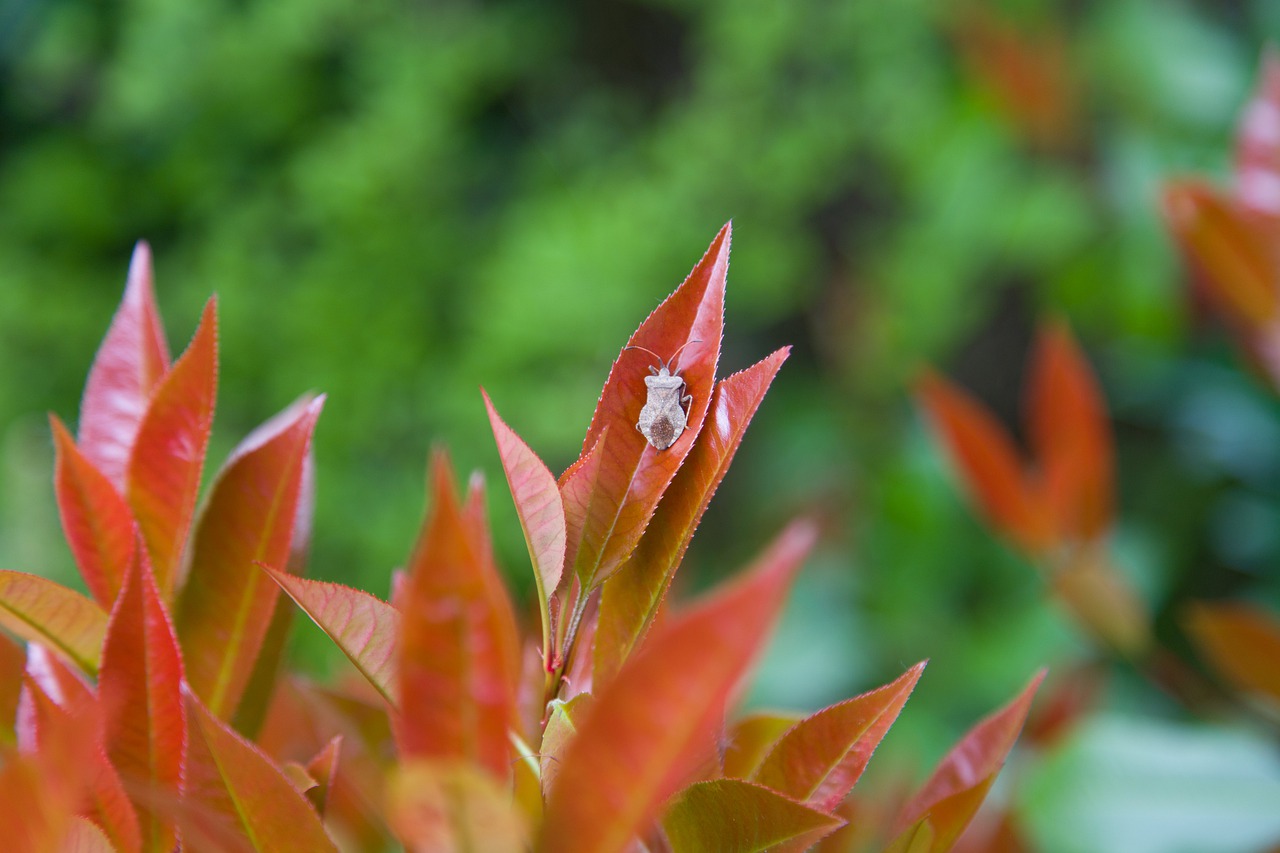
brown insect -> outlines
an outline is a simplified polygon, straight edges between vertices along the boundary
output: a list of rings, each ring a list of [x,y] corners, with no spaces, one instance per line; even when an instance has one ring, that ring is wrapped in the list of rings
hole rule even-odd
[[[687,423],[687,407],[692,401],[692,395],[684,394],[685,382],[679,374],[672,373],[669,367],[685,347],[702,341],[690,340],[676,350],[670,360],[664,361],[655,353],[643,347],[629,346],[623,349],[637,349],[648,353],[658,359],[659,365],[649,367],[652,374],[644,378],[648,391],[646,402],[640,413],[636,428],[655,449],[664,450],[670,447],[685,430]]]

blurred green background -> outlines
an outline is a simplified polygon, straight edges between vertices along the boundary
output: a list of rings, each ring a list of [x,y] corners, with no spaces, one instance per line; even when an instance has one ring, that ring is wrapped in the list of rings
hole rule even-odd
[[[1280,36],[1280,4],[1265,1],[1027,0],[999,4],[801,0],[786,2],[465,2],[0,0],[0,566],[73,578],[52,500],[47,411],[74,422],[83,379],[119,297],[133,241],[152,242],[160,304],[176,351],[185,346],[206,295],[218,293],[222,368],[212,458],[219,461],[250,429],[309,389],[330,394],[316,440],[319,488],[311,573],[386,594],[390,570],[407,556],[423,509],[423,470],[430,445],[447,444],[460,470],[484,469],[502,565],[520,595],[533,585],[477,388],[483,384],[504,416],[558,473],[575,457],[608,366],[631,331],[684,276],[725,220],[735,221],[722,373],[742,369],[787,342],[795,347],[703,524],[682,578],[687,593],[744,563],[789,516],[816,510],[832,534],[803,577],[756,689],[755,702],[813,708],[884,681],[924,656],[934,661],[887,748],[922,768],[973,720],[1009,696],[1036,669],[1089,655],[1075,628],[1043,599],[1042,582],[974,520],[909,401],[910,381],[924,362],[938,364],[1016,424],[1024,354],[1039,316],[1067,316],[1102,376],[1119,434],[1121,554],[1176,648],[1178,610],[1188,599],[1238,595],[1280,605],[1280,406],[1186,299],[1182,269],[1158,216],[1159,181],[1194,170],[1226,179],[1233,129],[1267,39]],[[1244,737],[1269,796],[1277,792],[1274,745],[1188,721],[1148,690],[1121,677],[1107,694],[1102,729],[1028,782],[1027,818],[1048,850],[1248,850],[1252,838],[1202,847],[1188,828],[1128,835],[1070,798],[1098,740],[1135,723],[1166,752],[1165,738]],[[1204,802],[1202,772],[1154,807],[1167,817]],[[1237,796],[1206,816],[1209,826],[1251,826]],[[326,647],[304,628],[297,653],[308,667],[326,666]],[[1049,76],[1027,92],[1025,62]]]

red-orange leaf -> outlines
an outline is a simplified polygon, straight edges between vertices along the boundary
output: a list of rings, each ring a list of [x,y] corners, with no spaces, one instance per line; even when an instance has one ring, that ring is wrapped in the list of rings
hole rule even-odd
[[[486,574],[493,570],[479,551],[453,491],[452,474],[446,457],[440,452],[433,459],[431,485],[433,506],[407,567],[409,573],[399,606],[402,614],[399,654],[399,714],[397,734],[402,755],[408,758],[461,759],[475,762],[500,779],[508,776],[512,767],[508,734],[515,721],[514,694],[515,682],[506,639],[506,616],[493,606]]]
[[[833,810],[847,795],[863,772],[875,749],[897,717],[924,669],[924,662],[914,666],[892,683],[821,710],[801,721],[783,736],[751,777],[753,781],[826,812]]]
[[[713,850],[719,853],[762,853],[775,850],[807,850],[820,839],[843,824],[841,819],[793,800],[766,787],[737,779],[720,779],[695,783],[675,797],[663,816],[663,824],[673,853],[700,853]]]
[[[43,577],[7,570],[0,570],[0,624],[23,639],[45,644],[63,655],[85,673],[90,675],[97,674],[103,639],[107,632],[108,618],[106,612],[89,598]]]
[[[1042,549],[1050,542],[1049,520],[1038,496],[1029,489],[1018,454],[1008,433],[982,405],[966,392],[932,372],[926,372],[917,385],[917,398],[932,420],[934,429],[946,448],[963,482],[979,509],[999,531],[1033,553]]]
[[[565,567],[570,569],[577,565],[579,550],[589,554],[599,553],[603,543],[602,539],[608,527],[608,508],[603,501],[596,501],[598,483],[609,431],[607,425],[594,443],[558,480],[566,522],[566,550]]]
[[[329,794],[334,782],[337,770],[342,740],[342,735],[336,735],[306,764],[306,770],[316,782],[316,786],[306,792],[306,797],[322,818],[325,813],[328,802]]]
[[[1249,328],[1258,328],[1276,317],[1280,310],[1280,274],[1275,242],[1263,220],[1211,187],[1197,181],[1176,181],[1165,185],[1163,203],[1164,215],[1192,266],[1197,270],[1212,299],[1231,319]]]
[[[167,601],[170,597],[182,557],[195,506],[213,417],[216,377],[216,331],[215,300],[210,298],[189,348],[157,386],[139,428],[129,463],[126,496],[141,529],[155,572],[157,585]]]
[[[722,762],[723,776],[730,778],[749,779],[782,735],[792,728],[801,718],[801,714],[793,712],[759,712],[735,719],[726,734]]]
[[[635,428],[648,394],[645,381],[655,357],[640,350],[624,350],[614,363],[599,400],[583,445],[585,450],[592,447],[608,427],[593,504],[602,510],[587,517],[589,526],[599,517],[603,527],[586,531],[573,568],[588,590],[615,572],[629,556],[651,518],[658,501],[693,444],[709,406],[722,337],[725,286],[732,226],[726,224],[682,285],[650,314],[628,341],[629,347],[641,347],[676,362],[668,366],[685,380],[685,393],[693,397],[687,411],[687,428],[668,449],[656,450]]]
[[[189,773],[187,783],[187,801],[205,812],[215,815],[247,840],[252,850],[278,853],[338,850],[327,835],[318,815],[304,796],[296,790],[284,773],[258,747],[246,740],[215,716],[188,690],[183,694],[191,725]]]
[[[1032,448],[1042,474],[1047,498],[1062,536],[1088,540],[1105,533],[1112,517],[1113,461],[1111,434],[1102,394],[1087,361],[1065,325],[1056,322],[1041,329],[1033,357],[1027,395],[1028,408],[1027,417]]]
[[[1272,217],[1280,217],[1280,58],[1274,47],[1268,46],[1264,53],[1256,91],[1243,113],[1238,127],[1235,164],[1236,197],[1244,207]]]
[[[747,369],[718,382],[706,424],[654,514],[654,520],[621,570],[607,581],[602,592],[594,653],[594,683],[598,686],[608,681],[632,652],[654,620],[701,517],[729,467],[749,423],[790,350],[787,346]]]
[[[56,447],[55,490],[65,536],[74,556],[81,575],[96,601],[105,608],[111,608],[131,559],[135,540],[135,524],[127,503],[108,478],[83,455],[59,419],[49,416]]]
[[[472,851],[488,853],[526,853],[527,833],[509,792],[478,768],[467,763],[418,760],[399,765],[389,779],[386,807],[387,821],[407,850],[429,853],[433,851]]]
[[[190,573],[177,604],[177,621],[189,683],[215,715],[230,720],[252,673],[279,595],[278,587],[263,575],[257,564],[283,566],[288,562],[307,452],[324,398],[301,400],[250,434],[234,452],[218,476],[196,528]]]
[[[1002,767],[1021,730],[1036,691],[1045,675],[1042,670],[1015,699],[974,726],[942,760],[924,786],[904,805],[895,822],[893,832],[898,838],[890,849],[942,853],[949,850],[973,816]],[[927,838],[928,844],[918,846]]]
[[[139,242],[134,250],[123,299],[91,367],[80,409],[79,444],[86,458],[122,493],[125,489],[129,459],[152,393],[169,368],[169,352],[154,296],[150,249],[145,242]]]
[[[599,694],[564,754],[556,784],[549,798],[539,849],[563,853],[623,851],[633,836],[644,831],[663,801],[678,789],[689,773],[714,745],[713,733],[733,689],[756,656],[783,603],[790,581],[815,540],[814,526],[801,521],[790,526],[743,576],[655,630],[637,654]]]
[[[487,394],[482,391],[501,459],[528,548],[541,600],[545,602],[556,590],[564,567],[566,540],[565,513],[556,479],[547,467],[519,436],[501,420]]]
[[[267,573],[332,640],[387,701],[391,705],[395,704],[395,686],[394,671],[396,642],[401,628],[401,615],[393,606],[363,591],[336,584],[303,578],[266,568]]]
[[[107,718],[105,741],[109,757],[128,789],[147,803],[175,797],[181,788],[187,741],[187,729],[180,689],[183,679],[182,662],[174,630],[149,567],[145,562],[145,550],[139,547],[111,616],[103,648],[98,690]],[[172,849],[176,834],[171,824],[153,811],[139,807],[145,851]]]
[[[1227,602],[1223,603],[1198,603],[1191,609],[1186,620],[1188,632],[1203,657],[1223,679],[1239,690],[1266,696],[1280,704],[1280,622],[1272,614],[1245,603]]]

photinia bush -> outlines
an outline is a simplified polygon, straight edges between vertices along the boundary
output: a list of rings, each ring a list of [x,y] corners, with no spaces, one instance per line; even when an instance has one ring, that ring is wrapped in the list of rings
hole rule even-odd
[[[216,303],[209,301],[188,350],[171,362],[154,296],[147,246],[138,245],[121,306],[89,373],[76,438],[53,417],[56,491],[63,527],[89,596],[27,573],[0,572],[0,622],[26,644],[0,643],[0,692],[4,704],[0,810],[9,849],[98,851],[382,849],[520,851],[740,851],[834,849],[851,807],[850,793],[924,671],[918,663],[891,683],[806,716],[733,717],[734,702],[818,533],[810,520],[794,520],[734,579],[693,604],[668,604],[667,592],[698,523],[787,353],[785,348],[740,372],[717,379],[731,229],[727,224],[682,285],[637,328],[612,365],[577,460],[558,479],[482,396],[528,549],[537,589],[538,626],[523,634],[492,554],[482,479],[474,476],[460,495],[446,453],[432,456],[427,486],[431,506],[402,571],[393,576],[391,600],[303,576],[312,502],[311,439],[324,399],[306,396],[248,436],[223,464],[196,510],[214,408],[217,368]],[[858,831],[889,852],[950,849],[989,790],[1026,719],[1039,675],[1015,699],[970,730],[918,791]],[[1062,478],[1031,523],[1009,514],[1025,490],[1007,464],[988,501],[1008,531],[1038,548],[1054,533],[1095,533],[1109,512],[1103,484]],[[666,450],[652,447],[636,428],[651,360],[644,349],[673,359],[688,393],[687,427]],[[293,605],[326,633],[355,666],[351,677],[325,687],[281,670],[281,651]],[[1057,335],[1046,382],[1079,379],[1066,337]],[[940,411],[981,424],[932,379]],[[1047,453],[1100,452],[1067,448],[1051,434]]]

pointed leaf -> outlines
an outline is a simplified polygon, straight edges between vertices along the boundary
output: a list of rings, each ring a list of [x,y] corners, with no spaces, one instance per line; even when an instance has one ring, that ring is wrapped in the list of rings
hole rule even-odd
[[[944,852],[949,850],[971,819],[1003,765],[1021,730],[1034,696],[1045,675],[1041,670],[1015,699],[974,726],[942,760],[926,783],[903,807],[895,822],[893,831],[898,837],[897,845],[908,837],[917,839],[910,844],[920,845],[920,839],[927,837],[928,843],[924,846],[890,847],[894,849]]]
[[[123,299],[93,363],[80,407],[79,443],[86,459],[110,481],[118,492],[124,492],[129,459],[152,393],[169,369],[169,353],[153,292],[153,280],[150,248],[145,242],[138,242],[133,253]]]
[[[330,638],[389,703],[395,705],[395,684],[394,671],[396,642],[401,628],[401,614],[390,605],[363,591],[336,584],[303,578],[268,569],[263,569]]]
[[[565,567],[571,568],[578,564],[578,553],[584,550],[588,553],[598,553],[603,544],[602,537],[609,526],[608,508],[603,500],[597,501],[597,489],[609,430],[607,424],[594,443],[561,477],[558,483],[566,522],[566,548]],[[583,542],[586,535],[591,537],[590,541]]]
[[[1274,217],[1280,216],[1280,57],[1273,46],[1268,46],[1264,51],[1257,87],[1253,97],[1242,114],[1238,130],[1235,162],[1236,198],[1246,207],[1259,213]]]
[[[533,565],[540,597],[546,601],[557,588],[564,565],[566,534],[564,509],[556,479],[532,450],[499,417],[488,395],[482,390],[491,425]]]
[[[128,505],[112,483],[81,452],[59,419],[49,416],[56,448],[55,489],[63,528],[81,575],[95,600],[107,609],[114,601],[131,560],[135,539],[135,524]]]
[[[801,719],[801,714],[793,712],[761,712],[741,717],[733,722],[726,736],[722,766],[723,776],[728,778],[749,779],[780,738]]]
[[[306,792],[307,799],[322,818],[326,813],[329,795],[336,777],[341,745],[343,739],[341,735],[336,735],[306,764],[306,770],[316,782],[316,787]]]
[[[180,691],[183,678],[182,661],[173,628],[140,544],[112,613],[102,652],[98,691],[107,717],[105,740],[109,757],[129,791],[146,802],[176,796],[181,788],[188,733]],[[155,812],[141,806],[139,812],[145,851],[169,850],[176,836],[172,825]]]
[[[558,775],[565,750],[576,734],[578,722],[586,712],[592,699],[591,695],[582,693],[567,701],[557,699],[550,702],[541,745],[539,750],[541,787],[545,798],[554,787],[555,780]]]
[[[156,388],[140,424],[128,466],[126,496],[141,529],[155,571],[157,586],[168,601],[181,561],[197,497],[213,416],[217,366],[215,299],[209,299],[190,346]]]
[[[844,799],[862,774],[875,749],[897,717],[924,669],[924,662],[916,665],[890,684],[828,707],[804,719],[782,737],[751,778],[758,783],[825,812],[830,812]]]
[[[590,449],[608,427],[597,485],[591,504],[600,510],[591,514],[573,568],[588,590],[615,572],[628,557],[646,527],[661,496],[693,444],[709,406],[722,337],[725,284],[732,227],[727,223],[682,285],[650,314],[628,341],[629,347],[642,347],[665,359],[676,359],[670,370],[684,379],[685,393],[693,397],[687,412],[687,428],[668,449],[656,450],[635,428],[648,395],[646,382],[654,357],[641,350],[624,350],[614,363],[599,400],[583,446]]]
[[[728,468],[748,426],[776,374],[791,350],[786,346],[747,370],[731,375],[717,384],[706,425],[654,513],[654,519],[623,568],[606,582],[602,594],[594,655],[594,680],[598,686],[609,680],[632,652],[657,615],[668,588],[702,516]]]
[[[521,666],[520,633],[510,595],[494,557],[493,544],[487,514],[484,476],[477,470],[469,478],[465,502],[462,507],[462,519],[480,564],[479,577],[488,614],[489,641],[493,642],[496,665],[501,672],[502,682],[510,689],[511,713],[515,714],[515,692],[518,685]]]
[[[72,819],[67,831],[63,836],[57,848],[57,853],[118,853],[121,849],[118,844],[114,844],[107,834],[96,824],[88,818],[77,816]]]
[[[790,799],[763,786],[735,779],[722,779],[696,783],[683,790],[673,801],[664,815],[663,822],[673,853],[696,853],[713,850],[723,853],[764,853],[785,844],[790,849],[805,850],[844,823],[841,819]]]
[[[1030,441],[1043,478],[1048,502],[1055,514],[1060,535],[1074,539],[1090,540],[1104,533],[1112,520],[1113,458],[1111,435],[1105,404],[1095,376],[1065,324],[1055,323],[1041,328],[1033,357],[1027,395]]]
[[[390,779],[386,810],[389,825],[409,851],[485,851],[489,853],[523,853],[527,848],[527,833],[507,791],[475,765],[418,760],[399,766]]]
[[[1186,620],[1188,633],[1202,656],[1224,680],[1239,690],[1269,697],[1272,702],[1280,703],[1280,622],[1272,615],[1252,605],[1241,603],[1198,603],[1190,611]]]
[[[487,573],[492,573],[454,496],[451,470],[443,453],[433,457],[431,484],[433,506],[408,566],[409,575],[403,597],[399,657],[399,715],[397,735],[403,757],[472,760],[501,779],[509,775],[511,758],[508,732],[515,723],[514,693],[515,679],[505,637],[514,630],[503,622],[507,617],[493,606]]]
[[[257,564],[284,566],[289,558],[306,456],[323,402],[322,398],[301,400],[253,432],[232,455],[215,482],[196,529],[190,574],[179,598],[177,620],[190,685],[217,717],[231,719],[252,673],[273,614],[279,588],[262,574]]]
[[[1211,187],[1194,181],[1176,181],[1164,187],[1163,207],[1164,215],[1190,264],[1197,270],[1212,299],[1230,319],[1249,328],[1261,327],[1280,314],[1280,288],[1275,243],[1263,221]]]
[[[317,814],[305,797],[295,789],[283,772],[257,747],[243,738],[217,717],[190,691],[183,691],[191,726],[191,754],[187,799],[213,812],[244,835],[254,851],[336,851]]]
[[[996,529],[1033,554],[1048,546],[1051,536],[1047,516],[1037,495],[1028,488],[1019,457],[1008,433],[982,405],[966,392],[932,372],[926,372],[917,385],[917,399],[933,422],[933,427],[970,495],[981,512]]]
[[[603,853],[625,849],[631,837],[644,830],[664,800],[676,791],[713,743],[713,733],[733,689],[756,656],[783,603],[790,581],[815,540],[815,529],[805,521],[790,525],[746,574],[655,630],[642,649],[599,694],[564,754],[556,784],[550,796],[541,835],[543,850]]]
[[[44,644],[63,655],[86,674],[96,675],[108,622],[107,614],[89,598],[43,577],[0,569],[0,624],[23,639]]]

